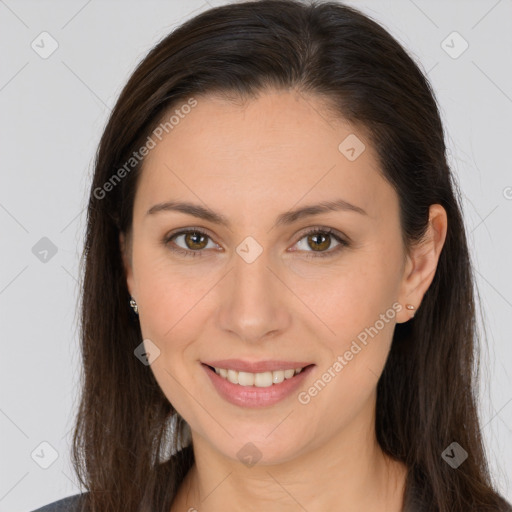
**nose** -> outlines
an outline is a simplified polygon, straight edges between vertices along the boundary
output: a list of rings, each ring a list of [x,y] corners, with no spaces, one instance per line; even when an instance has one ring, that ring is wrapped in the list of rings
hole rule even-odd
[[[275,267],[267,256],[267,252],[265,250],[253,261],[245,259],[238,254],[234,255],[232,269],[223,281],[220,292],[220,307],[218,311],[218,323],[221,330],[237,337],[244,342],[253,343],[284,332],[289,326],[291,322],[290,310],[287,306],[291,294],[278,274]]]

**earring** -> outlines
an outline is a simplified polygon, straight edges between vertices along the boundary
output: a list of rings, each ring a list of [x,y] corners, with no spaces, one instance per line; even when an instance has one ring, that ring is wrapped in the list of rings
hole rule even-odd
[[[136,302],[134,298],[133,300],[133,296],[130,301],[130,305],[133,309],[134,313],[138,315],[138,307]]]
[[[415,306],[410,304],[406,304],[406,309],[413,311],[415,310]],[[412,316],[413,318],[414,316],[414,312]]]

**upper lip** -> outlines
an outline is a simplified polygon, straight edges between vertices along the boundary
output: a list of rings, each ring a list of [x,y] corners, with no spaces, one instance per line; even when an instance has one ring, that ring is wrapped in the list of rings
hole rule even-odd
[[[312,364],[313,363],[307,362],[286,361],[270,360],[253,362],[245,361],[238,359],[224,359],[226,360],[207,361],[203,361],[203,364],[213,367],[230,370],[241,371],[252,373],[259,373],[264,372],[290,369],[303,368]]]

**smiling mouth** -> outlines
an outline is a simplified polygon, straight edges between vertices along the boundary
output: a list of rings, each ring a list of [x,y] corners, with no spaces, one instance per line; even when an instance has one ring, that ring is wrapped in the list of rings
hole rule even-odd
[[[215,367],[204,364],[210,371],[214,372],[220,377],[233,384],[249,387],[269,387],[280,384],[286,380],[291,379],[302,372],[304,369],[314,365],[309,365],[292,369],[268,371],[255,373]]]

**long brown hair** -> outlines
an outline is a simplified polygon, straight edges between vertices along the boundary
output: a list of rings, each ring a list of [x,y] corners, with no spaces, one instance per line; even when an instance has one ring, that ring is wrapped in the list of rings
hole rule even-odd
[[[432,87],[411,57],[383,27],[353,8],[332,2],[306,4],[297,0],[266,0],[232,4],[209,9],[180,26],[154,47],[134,71],[114,107],[99,144],[88,208],[86,237],[82,263],[81,344],[83,363],[83,387],[73,440],[73,463],[80,481],[88,491],[86,504],[92,512],[168,511],[174,495],[195,458],[190,446],[183,448],[178,429],[169,431],[169,422],[176,411],[163,394],[150,368],[134,356],[134,350],[142,341],[140,326],[131,309],[119,244],[119,232],[130,233],[134,196],[144,160],[131,160],[172,107],[203,93],[218,92],[241,98],[253,97],[268,87],[296,90],[326,99],[335,114],[365,129],[379,156],[382,173],[398,193],[403,237],[407,247],[421,239],[427,227],[429,206],[436,203],[444,206],[448,217],[448,231],[435,276],[413,320],[396,326],[390,355],[378,385],[376,417],[377,438],[384,452],[408,465],[407,487],[417,489],[419,500],[429,512],[501,511],[507,505],[492,488],[484,451],[475,398],[476,342],[474,282],[458,192],[447,163],[443,128]],[[456,470],[446,463],[440,454],[455,441],[470,455]],[[170,451],[176,455],[161,463],[163,453]]]

